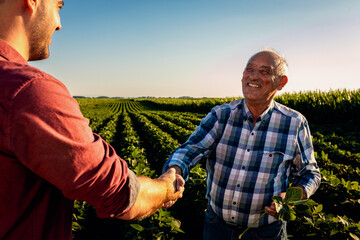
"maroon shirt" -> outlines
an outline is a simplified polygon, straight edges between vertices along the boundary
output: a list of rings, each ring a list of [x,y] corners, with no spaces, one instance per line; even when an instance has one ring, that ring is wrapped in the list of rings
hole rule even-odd
[[[132,206],[138,194],[139,184],[134,173],[127,169],[127,165],[104,140],[92,132],[88,125],[89,121],[82,116],[77,102],[72,98],[64,85],[53,77],[29,65],[19,53],[5,42],[0,39],[0,219],[0,239],[71,239],[73,199],[85,200],[96,208],[98,216],[102,218],[111,217],[123,214]]]

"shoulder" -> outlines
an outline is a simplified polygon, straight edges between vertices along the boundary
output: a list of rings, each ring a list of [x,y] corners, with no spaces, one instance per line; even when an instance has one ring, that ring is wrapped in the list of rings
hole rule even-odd
[[[235,100],[229,103],[227,103],[220,105],[215,106],[212,110],[212,111],[219,112],[230,111],[235,109],[241,104],[242,104],[243,99],[237,99],[239,100]]]
[[[239,100],[235,100],[229,103],[221,104],[223,105],[218,105],[213,108],[211,112],[219,119],[227,119],[233,110],[238,109],[239,106],[241,106],[243,99],[237,99]]]
[[[55,89],[60,89],[63,91],[67,91],[66,86],[58,80],[52,76],[34,67],[29,65],[21,64],[10,62],[5,62],[0,65],[0,79],[2,87],[1,92],[11,99],[15,98],[19,93],[28,88],[32,91],[36,91],[36,89],[40,89],[38,93],[49,94],[48,88]]]
[[[307,122],[305,116],[296,110],[290,108],[284,105],[274,101],[274,111],[278,114],[280,114],[284,116],[284,117],[291,118],[292,121],[295,121],[301,123]]]
[[[13,109],[9,111],[20,113],[17,109],[23,109],[25,112],[25,108],[33,109],[35,111],[41,110],[44,113],[56,110],[60,112],[59,108],[72,110],[79,107],[76,100],[72,98],[68,90],[63,83],[54,77],[32,66],[25,64],[21,64],[10,62],[1,63],[0,64],[0,104],[6,108]]]

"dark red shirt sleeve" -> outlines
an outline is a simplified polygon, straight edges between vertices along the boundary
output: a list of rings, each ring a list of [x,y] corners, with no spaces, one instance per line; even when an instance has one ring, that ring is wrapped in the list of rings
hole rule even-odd
[[[29,81],[19,89],[12,101],[9,117],[10,140],[9,144],[18,159],[33,172],[58,188],[69,199],[85,200],[96,208],[98,216],[102,218],[122,214],[132,206],[136,199],[139,188],[139,184],[135,175],[131,173],[129,178],[129,171],[127,165],[103,139],[92,132],[88,125],[89,121],[82,116],[77,102],[72,98],[64,85],[56,79],[46,75]]]

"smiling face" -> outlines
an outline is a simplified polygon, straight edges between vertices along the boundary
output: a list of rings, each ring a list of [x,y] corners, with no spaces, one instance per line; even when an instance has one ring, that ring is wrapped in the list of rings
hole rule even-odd
[[[279,75],[277,67],[278,67],[277,61],[279,57],[274,52],[263,51],[253,56],[248,62],[243,74],[242,83],[242,89],[245,100],[248,104],[255,104],[260,106],[264,105],[267,107],[275,96],[276,92],[284,87],[287,82],[287,77]]]

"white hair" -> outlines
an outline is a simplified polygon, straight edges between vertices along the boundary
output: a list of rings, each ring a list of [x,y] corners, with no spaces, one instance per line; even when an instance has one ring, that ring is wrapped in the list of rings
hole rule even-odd
[[[277,57],[274,59],[276,64],[275,71],[278,76],[287,76],[288,72],[288,64],[283,54],[280,53],[272,48],[268,47],[262,47],[260,51],[253,55],[254,56],[259,53],[264,52],[268,52],[273,54]]]

